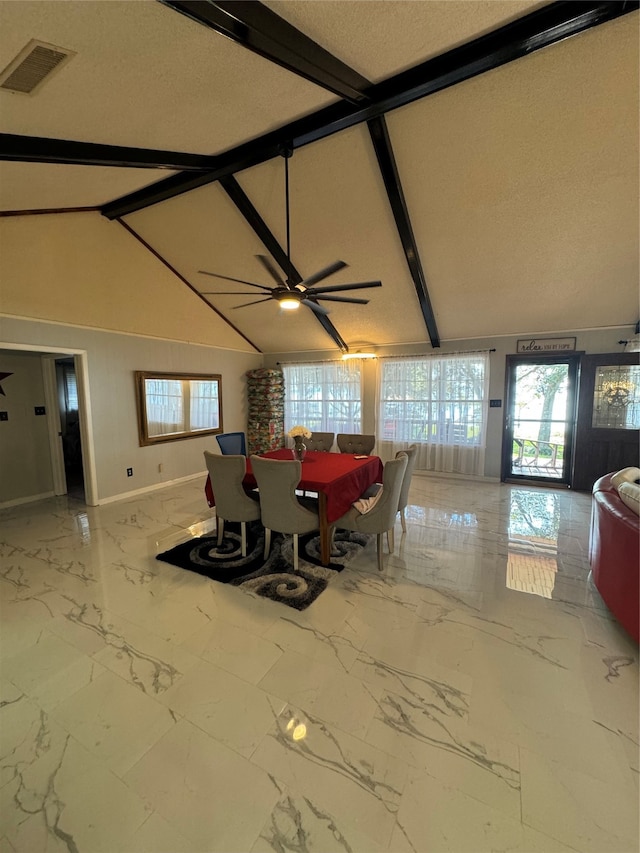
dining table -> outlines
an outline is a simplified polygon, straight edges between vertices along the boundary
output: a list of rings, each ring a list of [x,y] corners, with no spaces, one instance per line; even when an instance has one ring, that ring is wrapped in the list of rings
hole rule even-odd
[[[330,560],[330,543],[332,526],[373,483],[382,482],[383,466],[382,460],[376,456],[361,456],[349,454],[317,451],[307,451],[301,464],[301,478],[298,485],[298,489],[305,492],[314,492],[318,494],[318,506],[321,562],[327,567]],[[266,458],[281,460],[293,460],[293,450],[282,448],[258,454]],[[251,460],[248,456],[243,485],[247,488],[255,488],[257,484],[251,468]],[[215,506],[215,499],[209,478],[207,477],[205,492],[209,506]]]

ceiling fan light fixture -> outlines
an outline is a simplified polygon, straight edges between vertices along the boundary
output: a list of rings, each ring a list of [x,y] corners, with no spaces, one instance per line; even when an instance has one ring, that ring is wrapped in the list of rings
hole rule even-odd
[[[377,358],[377,354],[373,352],[359,352],[347,353],[342,354],[342,360],[359,359],[372,359]]]
[[[278,299],[280,307],[286,310],[297,310],[300,306],[300,300],[294,296],[285,296],[285,297]]]

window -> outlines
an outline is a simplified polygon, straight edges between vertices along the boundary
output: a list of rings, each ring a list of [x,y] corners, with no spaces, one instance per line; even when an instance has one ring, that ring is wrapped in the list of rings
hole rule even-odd
[[[596,366],[596,372],[592,424],[593,428],[638,429],[640,425],[640,368],[636,365],[614,365],[612,366]]]
[[[483,474],[486,419],[488,400],[488,354],[473,354],[436,357],[381,359],[381,370],[377,435],[381,453],[391,458],[398,449],[402,449],[413,443],[419,443],[418,467],[426,470]]]
[[[294,425],[300,424],[312,431],[321,431],[339,433],[362,433],[361,391],[360,363],[336,361],[331,362],[308,364],[283,365],[285,384],[285,433]]]
[[[159,442],[188,438],[197,435],[222,433],[221,380],[220,375],[191,375],[135,372],[136,380],[140,445],[143,446]]]
[[[63,369],[65,404],[66,412],[78,412],[78,400],[77,383],[74,364],[68,365],[64,364]]]

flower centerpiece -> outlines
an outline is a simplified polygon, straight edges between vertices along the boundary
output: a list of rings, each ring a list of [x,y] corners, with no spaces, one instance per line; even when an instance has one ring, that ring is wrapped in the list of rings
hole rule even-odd
[[[295,425],[288,432],[288,436],[292,438],[294,442],[293,454],[295,458],[301,461],[303,460],[306,454],[306,446],[304,443],[304,439],[309,439],[313,433],[302,425]]]

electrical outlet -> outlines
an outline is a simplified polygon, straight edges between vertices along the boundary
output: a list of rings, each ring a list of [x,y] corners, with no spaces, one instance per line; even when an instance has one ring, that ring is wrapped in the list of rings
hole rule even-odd
[[[44,415],[46,414],[46,410],[44,406],[37,406],[35,407],[34,408],[36,417],[37,416]]]
[[[159,463],[158,466],[158,472],[161,473],[163,472],[163,463]]]
[[[0,421],[7,421],[8,419],[8,412],[6,411],[0,411]]]
[[[131,468],[127,468],[127,475],[128,477],[132,477],[133,475],[133,468],[129,467]]]

